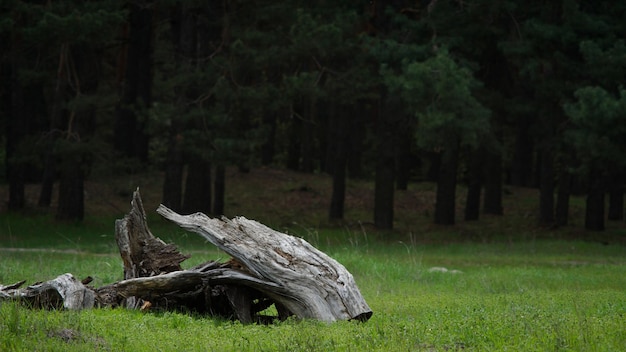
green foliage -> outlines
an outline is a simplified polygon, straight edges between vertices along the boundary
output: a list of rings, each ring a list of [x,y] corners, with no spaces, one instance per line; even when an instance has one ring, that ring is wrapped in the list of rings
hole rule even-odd
[[[407,107],[418,120],[417,135],[418,143],[423,147],[439,149],[444,149],[448,147],[446,143],[458,141],[466,145],[477,146],[482,137],[489,133],[489,118],[490,112],[474,97],[473,91],[480,85],[470,70],[457,64],[446,50],[441,50],[436,52],[434,56],[422,62],[410,62],[405,65],[401,74],[395,75],[383,65],[381,73],[385,76],[385,82],[389,89],[391,94],[400,96]]]
[[[576,101],[563,106],[572,123],[572,127],[568,132],[569,141],[577,151],[584,165],[591,165],[592,161],[596,165],[611,165],[611,167],[625,167],[626,149],[626,114],[626,90],[620,87],[619,96],[616,97],[602,88],[598,87],[584,87],[575,92]]]

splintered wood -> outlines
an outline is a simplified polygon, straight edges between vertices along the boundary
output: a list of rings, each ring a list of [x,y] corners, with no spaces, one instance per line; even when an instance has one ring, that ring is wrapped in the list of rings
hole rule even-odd
[[[146,217],[138,190],[134,193],[130,213],[123,219],[116,221],[116,239],[124,265],[124,280],[98,288],[90,287],[77,280],[70,274],[65,274],[47,282],[19,289],[23,282],[7,286],[0,285],[0,299],[19,299],[33,306],[75,309],[124,306],[129,308],[147,310],[151,309],[186,310],[238,320],[244,323],[261,322],[266,323],[291,316],[325,321],[348,320],[367,321],[373,314],[360,292],[353,277],[344,266],[302,239],[276,231],[258,222],[241,217],[215,219],[202,214],[180,215],[162,205],[156,210],[159,214],[187,230],[197,233],[232,257],[224,263],[210,261],[187,270],[182,270],[180,263],[189,257],[178,252],[174,245],[168,244],[153,236],[147,226]]]

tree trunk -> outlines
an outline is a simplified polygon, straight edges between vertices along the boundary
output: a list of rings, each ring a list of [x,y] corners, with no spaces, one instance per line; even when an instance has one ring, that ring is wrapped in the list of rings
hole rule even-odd
[[[64,141],[59,156],[61,160],[59,164],[60,171],[58,207],[56,219],[81,221],[84,217],[84,183],[87,172],[91,165],[92,154],[89,138],[93,135],[96,109],[95,104],[82,102],[70,114]],[[75,97],[77,101],[96,94],[98,89],[100,70],[100,58],[94,49],[84,45],[70,48],[71,59],[75,66],[76,70],[75,80],[79,82],[76,86]]]
[[[347,177],[351,179],[360,179],[364,177],[363,163],[362,158],[364,149],[364,143],[366,139],[366,133],[367,129],[366,122],[372,119],[368,114],[372,114],[373,107],[371,101],[359,101],[355,111],[357,115],[349,117],[348,138],[349,140],[347,154]]]
[[[541,155],[540,190],[539,215],[539,224],[543,226],[550,226],[554,225],[554,162],[551,148],[551,144],[546,144],[542,150]]]
[[[221,250],[233,257],[225,263],[210,261],[188,270],[181,270],[180,263],[188,257],[179,253],[174,245],[168,245],[152,235],[147,226],[146,217],[138,191],[133,194],[131,213],[115,223],[116,239],[124,265],[124,280],[95,289],[87,286],[91,278],[79,282],[69,273],[52,280],[20,289],[24,281],[8,286],[0,285],[0,300],[12,299],[24,302],[30,307],[58,309],[81,309],[124,306],[144,310],[154,308],[176,311],[188,311],[238,320],[243,323],[262,322],[268,323],[294,315],[298,318],[327,321],[346,320],[367,321],[373,313],[362,296],[351,274],[339,263],[300,238],[275,231],[257,222],[240,217],[232,219],[212,219],[200,213],[183,217],[162,205],[157,210],[159,214],[188,230],[198,233]],[[273,304],[276,317],[260,314]]]
[[[483,159],[484,149],[480,148],[471,152],[469,160],[468,171],[468,185],[467,194],[464,217],[465,221],[473,221],[479,219],[480,209],[480,203],[482,186],[483,172]]]
[[[147,218],[138,189],[134,192],[131,204],[131,211],[122,219],[115,221],[115,237],[124,266],[124,280],[152,276],[183,270],[179,264],[191,256],[180,254],[174,245],[168,245],[158,238],[154,237],[147,226]],[[125,303],[128,308],[140,308],[144,302],[136,297],[126,296]]]
[[[607,218],[612,221],[620,221],[624,219],[624,190],[623,181],[624,183],[623,173],[612,176],[612,181],[609,188],[609,204]]]
[[[122,91],[120,101],[117,107],[114,132],[114,147],[126,157],[136,158],[144,163],[148,161],[148,137],[145,130],[145,123],[141,122],[146,119],[139,119],[139,114],[146,115],[152,101],[152,40],[153,36],[152,29],[152,7],[140,1],[130,2],[129,21],[129,30],[128,43],[125,48],[126,52],[122,54],[120,65],[125,74],[121,83]]]
[[[287,235],[273,230],[257,222],[240,217],[229,220],[211,219],[202,214],[181,216],[164,207],[159,207],[157,212],[185,229],[196,232],[238,261],[244,269],[241,274],[242,278],[246,277],[253,283],[252,287],[277,302],[298,317],[327,321],[344,320],[368,320],[373,313],[361,295],[351,274],[339,263],[300,238]]]
[[[317,102],[315,97],[308,97],[309,101],[307,111],[308,111],[308,115],[304,121],[302,121],[301,148],[301,171],[308,173],[313,173],[315,169],[315,148],[314,143],[315,122],[317,119]]]
[[[414,142],[412,134],[414,130],[407,124],[407,126],[399,131],[396,158],[396,189],[401,190],[407,190],[411,171],[412,161],[411,149]]]
[[[214,190],[213,213],[215,215],[224,215],[225,205],[225,166],[221,165],[217,165],[215,172]]]
[[[590,178],[590,185],[586,199],[585,222],[585,229],[592,231],[604,231],[605,227],[604,221],[605,211],[605,195],[606,187],[604,178],[601,176],[601,172],[596,169],[592,171]]]
[[[69,148],[63,152],[62,161],[60,165],[59,197],[56,217],[58,220],[77,221],[82,221],[84,217],[84,184],[85,174],[84,169],[87,162],[85,153],[76,144],[79,142],[71,142],[65,141],[62,143]]]
[[[336,134],[338,137],[335,142],[336,148],[333,159],[333,173],[332,175],[333,179],[331,201],[329,211],[329,219],[334,220],[343,219],[344,211],[344,204],[346,188],[346,173],[347,161],[348,137],[349,132],[347,130],[348,123],[347,121],[349,118],[345,109],[339,109],[339,113],[335,116],[337,129]]]
[[[483,209],[485,214],[499,215],[503,215],[502,196],[502,185],[503,181],[502,176],[502,159],[500,154],[496,154],[493,152],[486,153],[486,166],[485,185]]]
[[[182,140],[182,135],[173,127],[170,131],[166,161],[165,166],[165,171],[163,187],[163,199],[162,203],[175,210],[180,210],[181,206],[182,198],[183,163]]]
[[[532,185],[533,155],[533,140],[530,133],[530,129],[531,123],[530,118],[521,116],[518,117],[515,132],[515,142],[512,161],[511,162],[511,185],[523,187],[528,187]]]
[[[301,147],[301,136],[302,122],[300,118],[295,116],[291,116],[289,139],[287,153],[286,167],[290,170],[296,171],[300,171]]]
[[[28,88],[24,87],[18,76],[22,64],[18,54],[19,49],[14,42],[13,53],[14,63],[12,61],[10,86],[11,98],[11,109],[9,113],[10,118],[6,118],[6,168],[9,193],[8,208],[11,210],[18,210],[24,208],[26,203],[25,192],[26,164],[20,160],[24,158],[20,155],[19,148],[20,144],[23,143],[28,134],[29,121],[32,117],[31,111],[27,95]]]
[[[182,206],[183,212],[187,213],[198,212],[202,212],[207,214],[211,214],[212,191],[211,165],[209,162],[198,157],[194,157],[188,165],[185,186],[184,198]]]
[[[382,110],[378,117],[377,131],[378,137],[378,147],[376,159],[376,175],[374,181],[374,224],[377,228],[391,230],[393,226],[394,196],[396,175],[395,174],[396,165],[395,154],[395,142],[393,126],[393,120],[397,117],[392,115],[396,112],[392,108],[390,102],[384,101]]]
[[[435,224],[444,225],[451,225],[455,224],[456,196],[456,189],[459,147],[459,141],[449,141],[449,148],[442,151],[441,166],[437,183],[436,200],[434,219]]]
[[[568,224],[569,214],[569,200],[571,191],[572,177],[571,173],[568,172],[564,166],[563,169],[560,171],[559,184],[557,195],[557,200],[555,212],[555,217],[556,225],[561,226],[565,226]]]
[[[261,147],[261,164],[265,166],[271,165],[274,160],[276,139],[277,125],[277,116],[273,113],[268,113],[270,114],[265,114],[263,119],[265,128],[267,132],[266,138]]]

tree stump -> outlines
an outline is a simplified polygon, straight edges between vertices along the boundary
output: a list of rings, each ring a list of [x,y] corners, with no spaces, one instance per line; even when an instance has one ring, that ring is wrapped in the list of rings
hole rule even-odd
[[[20,289],[24,281],[8,286],[0,286],[0,299],[17,299],[33,307],[79,309],[98,307],[115,307],[124,305],[128,308],[179,310],[191,310],[200,313],[240,320],[242,323],[267,322],[292,316],[325,321],[348,320],[367,321],[373,313],[362,296],[352,276],[345,267],[304,240],[273,230],[266,226],[244,217],[213,219],[201,213],[183,216],[162,205],[156,211],[183,228],[199,234],[233,258],[224,263],[209,261],[188,270],[182,270],[180,263],[189,257],[178,252],[174,245],[164,243],[149,231],[138,189],[133,196],[130,213],[115,224],[117,242],[124,265],[124,280],[98,288],[87,287],[90,280],[77,281],[71,274],[64,274],[52,280]],[[273,304],[276,310],[273,315],[263,314]]]
[[[242,270],[248,275],[258,280],[263,285],[254,287],[298,317],[329,321],[354,319],[364,321],[371,317],[372,312],[362,296],[352,276],[345,267],[301,238],[294,237],[274,230],[255,221],[240,217],[229,220],[225,218],[219,219],[212,219],[201,213],[184,216],[179,215],[161,204],[156,212],[185,229],[198,233],[210,242],[230,255],[241,264]],[[239,282],[243,287],[247,286],[245,282]]]

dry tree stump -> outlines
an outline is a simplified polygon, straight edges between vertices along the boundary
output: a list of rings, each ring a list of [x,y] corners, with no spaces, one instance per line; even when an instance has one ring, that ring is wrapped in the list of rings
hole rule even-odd
[[[98,288],[87,287],[88,280],[78,281],[69,273],[52,280],[20,289],[23,282],[7,286],[0,285],[0,299],[22,299],[34,306],[75,309],[125,306],[132,309],[192,310],[200,313],[240,320],[244,323],[259,322],[270,322],[274,319],[284,319],[290,316],[326,321],[351,320],[367,321],[373,314],[360,292],[351,273],[341,264],[302,239],[276,231],[260,223],[243,217],[214,219],[200,213],[182,216],[162,205],[156,210],[159,214],[187,230],[197,233],[233,258],[223,263],[211,261],[183,271],[180,264],[189,256],[179,253],[174,245],[168,244],[153,236],[149,229],[138,189],[134,194],[129,214],[115,223],[117,245],[124,264],[124,280]],[[272,304],[275,308],[273,316],[264,314]]]

